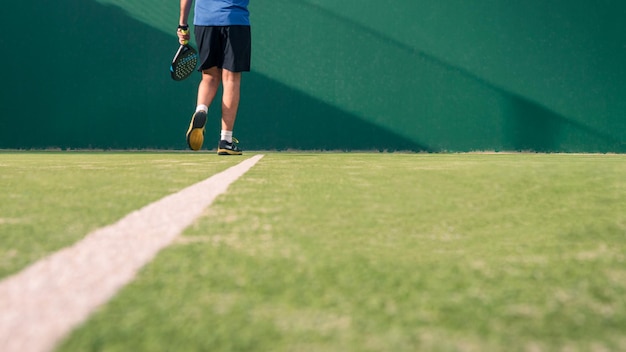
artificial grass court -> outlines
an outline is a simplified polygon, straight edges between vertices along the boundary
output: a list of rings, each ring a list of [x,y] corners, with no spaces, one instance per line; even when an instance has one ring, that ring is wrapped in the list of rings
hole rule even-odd
[[[141,271],[136,279],[59,346],[59,351],[429,351],[626,350],[626,155],[517,154],[439,154],[269,153],[231,187],[178,240]],[[240,162],[243,157],[226,158],[204,153],[0,153],[0,276],[6,276],[45,254],[73,243],[93,229],[113,222],[131,211]]]

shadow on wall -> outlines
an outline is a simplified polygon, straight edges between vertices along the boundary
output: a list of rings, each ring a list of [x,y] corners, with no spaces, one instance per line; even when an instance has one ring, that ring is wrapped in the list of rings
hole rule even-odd
[[[23,41],[13,45],[14,50],[23,53],[19,58],[2,56],[2,67],[16,67],[3,73],[3,86],[13,88],[2,93],[0,125],[0,148],[25,149],[37,148],[166,149],[187,149],[184,136],[194,107],[198,76],[183,82],[172,82],[168,71],[170,60],[177,48],[176,37],[166,35],[129,17],[118,8],[82,0],[44,0],[35,2],[13,2],[4,9],[10,13],[29,13],[32,22],[40,25],[23,27],[19,22],[8,26],[23,28]],[[242,102],[237,132],[245,149],[291,149],[350,150],[360,149],[393,150],[426,150],[422,146],[309,97],[258,74],[246,74],[243,94],[250,100]],[[213,108],[216,143],[219,132],[218,109]],[[205,148],[214,148],[209,137]],[[212,134],[208,124],[207,137]],[[43,34],[41,28],[49,28]]]
[[[508,101],[508,106],[505,110],[506,121],[505,129],[509,134],[506,139],[510,144],[507,149],[519,151],[552,152],[566,152],[578,149],[581,145],[585,146],[584,152],[607,152],[611,151],[624,152],[624,146],[622,142],[611,135],[603,133],[587,126],[566,118],[520,96],[511,95]]]
[[[405,43],[379,29],[372,28],[316,4],[303,3],[300,10],[313,16],[325,25],[316,27],[309,23],[302,26],[309,37],[318,39],[323,28],[333,28],[333,33],[344,33],[340,36],[327,34],[322,41],[349,64],[341,66],[340,79],[348,81],[364,76],[377,67],[402,67],[402,70],[386,70],[377,80],[387,94],[382,98],[371,87],[376,84],[361,84],[356,90],[371,94],[354,94],[352,101],[359,108],[375,100],[364,97],[378,96],[376,103],[361,111],[373,118],[391,113],[395,118],[378,122],[410,138],[418,138],[434,151],[506,150],[549,152],[585,151],[604,152],[626,152],[626,141],[620,140],[625,126],[618,114],[590,109],[579,119],[560,114],[512,89],[498,85],[463,67],[453,64],[455,57],[437,57]],[[290,52],[280,52],[285,56],[305,53],[312,58],[320,48],[309,49],[307,40]],[[500,48],[495,45],[486,49],[496,52]],[[524,76],[524,80],[537,80],[540,78]],[[375,65],[362,58],[379,61]],[[560,95],[546,96],[547,101]],[[303,18],[290,13],[285,16]],[[283,5],[287,6],[288,0],[282,0]],[[481,55],[476,55],[476,60],[481,61]],[[572,92],[570,99],[577,99]],[[341,62],[329,66],[339,66]],[[584,107],[590,104],[577,104]],[[495,53],[486,52],[485,56]]]
[[[156,147],[165,141],[166,134],[177,130],[184,135],[185,127],[175,124],[174,114],[186,97],[184,91],[166,83],[168,59],[176,44],[169,38],[129,18],[117,8],[103,6],[91,1],[69,0],[58,1],[44,0],[36,2],[12,2],[10,6],[19,7],[12,13],[28,13],[33,26],[21,26],[24,39],[13,46],[25,55],[17,59],[4,56],[1,60],[17,60],[7,64],[19,68],[6,73],[6,80],[14,89],[6,95],[7,103],[3,104],[2,125],[0,132],[0,148],[121,148]],[[27,118],[19,118],[25,111],[29,112]],[[9,27],[19,26],[17,22]],[[37,109],[30,113],[34,105]]]
[[[172,82],[167,71],[177,46],[176,39],[130,17],[119,8],[83,0],[42,0],[35,2],[12,1],[2,6],[5,13],[28,13],[32,26],[23,26],[19,16],[9,18],[8,28],[22,28],[22,41],[14,42],[4,36],[0,41],[21,56],[2,55],[0,63],[9,69],[2,72],[3,90],[0,106],[0,148],[19,148],[186,149],[185,134],[194,105],[198,76],[183,82]],[[379,121],[375,123],[335,105],[331,105],[268,77],[254,72],[245,75],[240,113],[235,132],[245,150],[263,149],[461,151],[488,149],[505,150],[626,152],[624,142],[553,112],[523,97],[499,88],[468,72],[364,27],[352,29],[364,38],[386,44],[398,57],[390,58],[388,52],[380,60],[403,59],[411,73],[388,77],[389,88],[394,88],[399,78],[406,78],[406,86],[385,95],[357,94],[355,101],[373,104],[363,111],[378,110]],[[212,136],[217,140],[219,129],[219,101],[211,109],[206,148],[214,148]],[[337,50],[368,50],[350,37],[342,37],[337,44]],[[340,73],[353,85],[370,87],[366,84],[354,84],[363,71],[345,71]],[[335,17],[331,23],[350,20]],[[343,23],[354,28],[357,23]],[[346,65],[357,66],[348,60]]]
[[[250,149],[265,149],[338,150],[417,151],[431,151],[427,146],[419,144],[391,132],[351,114],[342,111],[328,104],[313,99],[286,86],[254,73],[245,75],[242,87],[242,105],[239,112],[240,117],[237,123],[236,132]],[[219,102],[214,102],[212,109],[215,121],[219,120]],[[255,102],[247,104],[246,97]]]
[[[545,152],[558,150],[562,127],[566,119],[538,105],[520,97],[511,97],[508,114],[508,127],[506,130],[510,132],[509,140],[513,150]]]

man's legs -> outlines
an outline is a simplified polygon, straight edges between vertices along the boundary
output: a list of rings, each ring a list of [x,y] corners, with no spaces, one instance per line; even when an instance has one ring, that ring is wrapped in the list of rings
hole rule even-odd
[[[233,72],[225,69],[221,69],[214,67],[202,71],[202,78],[198,90],[197,107],[196,112],[193,117],[187,135],[188,144],[192,150],[199,150],[202,146],[204,138],[204,131],[208,109],[216,95],[221,82],[223,88],[222,105],[221,138],[218,147],[218,153],[224,155],[241,154],[241,151],[233,144],[232,133],[237,115],[240,100],[241,72]]]
[[[208,107],[212,103],[221,82],[223,86],[222,107],[222,121],[221,126],[223,130],[232,132],[233,131],[238,109],[240,98],[241,72],[232,72],[225,69],[223,70],[214,67],[203,71],[202,81],[201,81],[198,92],[198,106],[204,105]]]
[[[202,67],[202,79],[198,88],[197,107],[187,132],[187,140],[189,147],[193,150],[201,149],[203,141],[208,109],[217,94],[220,84],[223,88],[222,103],[221,137],[218,147],[218,154],[238,155],[242,152],[236,145],[237,141],[232,138],[232,132],[234,127],[240,101],[240,91],[242,72],[250,70],[251,39],[249,26],[195,26],[195,34],[198,41],[198,50],[200,57],[200,67]]]

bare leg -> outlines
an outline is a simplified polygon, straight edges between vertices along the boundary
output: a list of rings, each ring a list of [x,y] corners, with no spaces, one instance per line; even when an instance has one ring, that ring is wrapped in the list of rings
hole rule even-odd
[[[233,131],[238,109],[240,99],[241,73],[239,72],[233,72],[223,69],[222,74],[223,93],[222,102],[222,129],[228,131]]]
[[[202,79],[199,85],[198,92],[197,105],[202,105],[210,106],[216,94],[222,79],[222,71],[216,67],[213,67],[209,69],[203,70],[202,75]]]

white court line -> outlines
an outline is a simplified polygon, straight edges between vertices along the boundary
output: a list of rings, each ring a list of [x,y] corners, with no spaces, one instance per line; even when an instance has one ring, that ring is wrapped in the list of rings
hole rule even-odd
[[[84,239],[37,262],[0,282],[0,352],[32,352],[49,351],[76,326],[86,320],[92,311],[112,298],[118,290],[133,280],[139,269],[153,259],[160,250],[167,246],[187,227],[192,224],[213,201],[218,196],[226,191],[229,185],[253,167],[264,155],[256,155],[222,172],[133,212],[113,224],[90,233]]]

